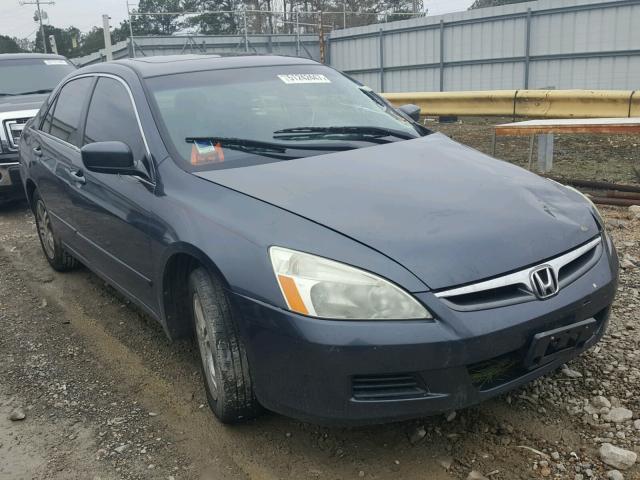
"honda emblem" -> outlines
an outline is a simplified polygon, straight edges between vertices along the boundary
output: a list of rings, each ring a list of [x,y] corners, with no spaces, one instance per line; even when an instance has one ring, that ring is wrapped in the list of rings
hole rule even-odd
[[[559,289],[557,274],[551,266],[547,265],[543,265],[531,271],[530,276],[531,289],[538,299],[543,299],[550,298],[558,293]]]

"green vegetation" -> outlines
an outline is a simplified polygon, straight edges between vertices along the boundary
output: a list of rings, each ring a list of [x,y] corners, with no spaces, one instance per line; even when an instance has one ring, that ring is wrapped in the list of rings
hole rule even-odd
[[[0,53],[20,53],[24,51],[19,45],[17,39],[2,35],[0,35]]]
[[[531,0],[476,0],[469,9],[474,9],[499,6],[517,3],[520,3]]]

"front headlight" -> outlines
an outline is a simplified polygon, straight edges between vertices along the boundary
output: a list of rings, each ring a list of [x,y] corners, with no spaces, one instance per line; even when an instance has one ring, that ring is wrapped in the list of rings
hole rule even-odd
[[[428,311],[415,299],[409,294],[388,281],[367,272],[333,261],[313,255],[278,247],[271,247],[269,252],[275,275],[289,309],[297,313],[317,317],[331,319],[384,320],[425,319],[433,318]]]

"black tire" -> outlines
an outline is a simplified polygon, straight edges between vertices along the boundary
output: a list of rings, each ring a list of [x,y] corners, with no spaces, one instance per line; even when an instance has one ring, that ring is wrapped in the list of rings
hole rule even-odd
[[[64,272],[75,269],[81,264],[64,249],[61,242],[52,227],[49,214],[44,202],[37,191],[34,191],[32,199],[32,203],[38,235],[44,255],[53,269],[60,272]]]
[[[259,415],[261,408],[255,396],[245,349],[232,314],[229,300],[220,282],[203,269],[199,268],[191,273],[189,281],[190,302],[193,318],[195,333],[201,358],[201,365],[208,403],[211,409],[221,422],[231,424],[248,420]]]

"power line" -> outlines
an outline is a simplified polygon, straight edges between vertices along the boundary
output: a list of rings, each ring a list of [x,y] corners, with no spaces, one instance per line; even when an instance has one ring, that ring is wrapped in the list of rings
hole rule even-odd
[[[42,19],[42,14],[41,5],[55,5],[55,2],[51,1],[46,1],[36,0],[34,1],[21,1],[21,5],[36,5],[37,7],[38,17],[43,45],[43,50],[46,55],[47,52],[47,48],[45,36],[44,27]]]

